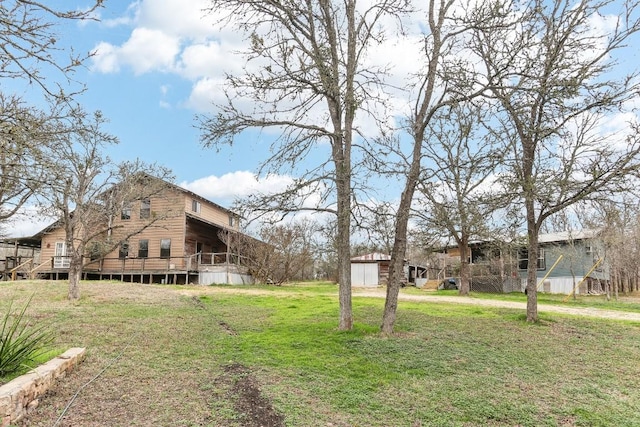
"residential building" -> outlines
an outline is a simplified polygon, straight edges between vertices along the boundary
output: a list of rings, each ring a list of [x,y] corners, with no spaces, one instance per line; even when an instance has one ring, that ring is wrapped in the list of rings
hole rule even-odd
[[[569,294],[574,291],[579,294],[602,293],[610,279],[609,265],[605,256],[605,247],[597,232],[586,230],[582,231],[552,233],[539,235],[539,250],[536,274],[538,281],[538,290],[543,292]],[[528,253],[525,243],[517,242],[475,241],[469,244],[471,279],[471,291],[506,292],[524,292],[527,275]],[[443,264],[447,266],[447,275],[455,275],[460,262],[457,245],[442,250],[447,256]]]
[[[110,244],[110,250],[106,255],[97,250],[87,255],[84,264],[83,273],[85,279],[107,279],[146,283],[173,283],[177,284],[192,283],[208,284],[217,283],[248,283],[252,281],[241,255],[230,250],[229,242],[239,233],[239,215],[190,191],[175,185],[166,183],[163,191],[157,195],[139,200],[124,206],[119,214],[110,219],[110,230],[120,230],[119,236],[130,236]],[[41,241],[41,263],[34,271],[39,277],[59,279],[68,277],[69,261],[64,229],[57,222],[33,236]],[[102,241],[109,241],[109,235],[102,236]]]

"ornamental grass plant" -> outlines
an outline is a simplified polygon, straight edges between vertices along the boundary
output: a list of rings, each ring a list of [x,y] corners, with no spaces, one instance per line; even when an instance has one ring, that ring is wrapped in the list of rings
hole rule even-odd
[[[14,373],[26,368],[31,368],[31,364],[41,355],[47,352],[49,346],[54,339],[54,335],[47,325],[36,325],[26,316],[26,312],[33,297],[32,296],[20,310],[13,310],[13,299],[9,304],[1,318],[0,329],[0,377]]]

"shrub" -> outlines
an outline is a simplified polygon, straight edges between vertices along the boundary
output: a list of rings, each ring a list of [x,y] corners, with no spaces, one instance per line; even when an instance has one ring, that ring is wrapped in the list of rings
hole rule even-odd
[[[24,315],[31,301],[32,296],[18,313],[12,313],[13,301],[9,304],[6,312],[0,321],[0,376],[2,376],[13,373],[26,366],[36,358],[46,352],[46,348],[53,341],[54,335],[45,325],[37,326],[32,325]]]

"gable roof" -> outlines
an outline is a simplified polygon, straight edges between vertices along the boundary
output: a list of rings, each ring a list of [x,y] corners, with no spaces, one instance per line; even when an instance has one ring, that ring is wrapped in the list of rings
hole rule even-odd
[[[182,193],[206,203],[230,215],[241,217],[240,215],[222,206],[176,184],[171,183],[165,180],[149,175],[144,174],[148,177],[162,182],[170,189]],[[58,219],[30,237],[24,239],[29,239],[36,240],[42,237],[43,234],[53,231],[61,225],[61,220]],[[202,220],[201,218],[193,217],[197,219]]]
[[[363,255],[359,256],[353,257],[352,256],[351,261],[369,261],[367,262],[376,261],[387,261],[391,260],[391,256],[386,254],[380,253],[371,253]]]
[[[198,199],[207,203],[231,215],[238,217],[241,216],[235,212],[216,203],[187,189],[184,188],[176,184],[171,183],[164,181],[169,187],[181,192],[194,198]]]

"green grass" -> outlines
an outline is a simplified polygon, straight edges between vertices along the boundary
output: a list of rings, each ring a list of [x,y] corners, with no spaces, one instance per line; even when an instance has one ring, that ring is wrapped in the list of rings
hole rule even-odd
[[[618,300],[613,299],[607,300],[605,295],[577,295],[575,299],[571,296],[560,294],[550,294],[538,292],[538,304],[558,305],[570,307],[590,307],[609,310],[633,312],[640,312],[640,299],[637,295],[634,297],[628,297],[623,294],[619,294]],[[520,302],[527,302],[527,297],[524,293],[518,292],[505,294],[501,293],[497,294],[480,292],[471,292],[469,296],[470,298]],[[458,291],[452,290],[432,291],[424,290],[413,287],[403,288],[402,292],[411,295],[423,295],[427,294],[437,296],[458,296]]]
[[[58,349],[53,349],[49,350],[46,350],[36,356],[31,360],[27,361],[21,365],[20,369],[12,373],[0,376],[0,385],[3,385],[20,376],[28,373],[35,368],[58,356],[64,352],[64,350]]]
[[[506,309],[441,303],[400,302],[395,336],[387,337],[378,334],[384,300],[353,296],[355,324],[352,332],[337,331],[338,308],[335,285],[312,284],[277,287],[183,287],[83,282],[81,301],[72,304],[64,300],[64,283],[35,283],[34,309],[55,322],[60,332],[56,345],[87,346],[89,355],[76,376],[62,382],[60,395],[69,394],[122,352],[126,355],[111,367],[100,380],[83,391],[82,410],[68,416],[73,425],[243,425],[243,418],[234,407],[228,383],[223,382],[225,366],[237,363],[246,366],[289,426],[567,426],[640,426],[640,331],[639,324],[543,314],[538,324],[526,324],[523,311]],[[55,417],[62,402],[44,399],[32,424]],[[0,285],[0,298],[24,294],[27,285]],[[134,408],[121,415],[114,407],[121,408]]]
[[[5,307],[0,307],[0,327],[0,376],[19,375],[40,363],[41,359],[50,352],[48,347],[54,338],[53,332],[47,327],[46,323],[31,319],[25,314],[33,296],[24,303],[22,308],[15,308],[12,300]]]

